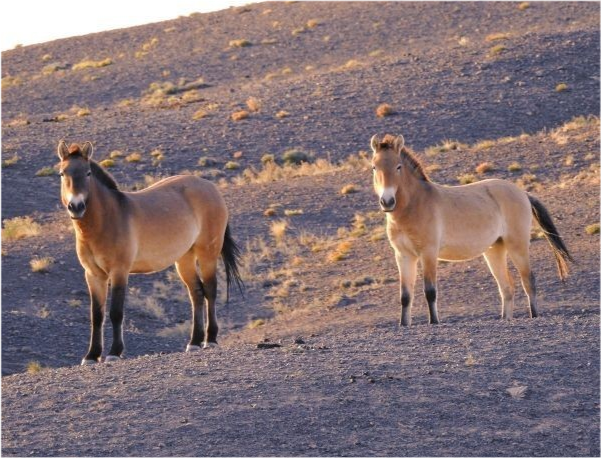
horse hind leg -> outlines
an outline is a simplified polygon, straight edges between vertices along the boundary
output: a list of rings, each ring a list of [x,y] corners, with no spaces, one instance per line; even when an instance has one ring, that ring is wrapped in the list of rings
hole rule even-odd
[[[190,340],[186,348],[187,352],[199,350],[204,339],[203,318],[204,289],[203,284],[198,276],[196,269],[196,260],[193,252],[189,251],[175,263],[178,274],[183,283],[185,284],[191,301],[192,309],[192,327]]]
[[[513,316],[513,312],[515,288],[513,279],[508,271],[507,260],[507,250],[503,243],[499,242],[494,245],[485,252],[484,256],[491,272],[497,282],[502,301],[502,310],[501,315],[502,319],[506,319],[511,320]]]
[[[195,250],[197,259],[199,264],[202,281],[204,288],[204,296],[206,299],[206,305],[205,338],[204,347],[206,348],[217,345],[218,326],[217,322],[215,305],[217,296],[217,263],[219,258],[220,250],[215,252],[207,248],[200,247]]]
[[[536,294],[536,282],[534,274],[531,269],[530,263],[528,242],[523,246],[517,248],[509,247],[509,255],[513,263],[516,267],[519,273],[522,285],[528,299],[530,317],[534,318],[539,316]]]

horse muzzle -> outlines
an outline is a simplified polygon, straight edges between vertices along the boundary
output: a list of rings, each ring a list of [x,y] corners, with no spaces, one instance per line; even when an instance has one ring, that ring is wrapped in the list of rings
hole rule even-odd
[[[86,206],[85,202],[81,201],[77,202],[71,202],[67,205],[67,209],[72,220],[73,219],[81,219],[84,215],[86,210]]]
[[[380,200],[380,205],[381,209],[385,212],[390,212],[394,210],[396,205],[396,198],[392,197],[388,199],[384,197],[383,196]]]

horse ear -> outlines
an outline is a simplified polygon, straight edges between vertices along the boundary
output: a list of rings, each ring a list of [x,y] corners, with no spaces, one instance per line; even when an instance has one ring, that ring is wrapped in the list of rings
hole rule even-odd
[[[91,142],[88,141],[83,144],[81,151],[81,153],[84,158],[84,159],[89,160],[92,158],[93,154],[93,146]]]
[[[377,148],[380,142],[380,139],[378,134],[374,134],[376,135],[373,135],[370,141],[370,145],[374,153],[377,151]]]
[[[394,148],[396,152],[400,153],[405,143],[404,137],[401,135],[400,135],[396,137],[394,141]]]
[[[61,161],[65,160],[68,156],[69,155],[69,151],[66,143],[64,140],[60,140],[58,145],[57,152],[58,156],[61,160]]]

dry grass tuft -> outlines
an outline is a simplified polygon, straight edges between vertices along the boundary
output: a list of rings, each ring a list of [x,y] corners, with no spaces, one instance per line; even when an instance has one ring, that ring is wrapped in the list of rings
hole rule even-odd
[[[357,186],[353,184],[347,184],[349,185],[345,185],[341,190],[341,194],[345,195],[359,192],[359,190]]]
[[[254,97],[250,97],[246,102],[246,104],[248,108],[251,112],[257,112],[259,111],[261,107],[261,103],[258,99]]]
[[[249,40],[245,39],[237,39],[233,40],[229,40],[229,47],[232,48],[241,48],[251,46],[252,44]]]
[[[276,118],[280,119],[288,117],[290,114],[290,113],[284,110],[280,110],[275,114]]]
[[[495,147],[495,142],[492,140],[484,140],[477,143],[473,146],[474,151],[479,151],[491,149],[494,145]]]
[[[462,151],[468,148],[468,145],[462,143],[456,140],[446,139],[441,144],[430,147],[425,150],[425,154],[430,157],[435,155],[439,153],[453,151]]]
[[[376,109],[376,113],[377,117],[382,118],[388,116],[393,115],[395,112],[392,106],[386,103],[384,103],[379,105]]]
[[[507,50],[506,46],[505,46],[501,44],[497,44],[499,45],[494,46],[489,50],[489,54],[490,56],[494,56],[499,55]]]
[[[240,110],[231,114],[231,119],[234,121],[240,121],[248,118],[249,116],[249,112],[245,110]]]
[[[311,29],[316,27],[321,24],[315,19],[311,19],[307,21],[306,26],[307,28],[311,28]]]
[[[281,219],[283,220],[275,221],[270,225],[270,232],[273,237],[275,241],[278,245],[282,243],[285,237],[288,226],[288,221]]]
[[[2,163],[2,168],[6,168],[15,165],[20,159],[20,157],[16,154],[14,154],[11,158],[3,160]]]
[[[40,373],[43,369],[41,364],[37,361],[29,361],[27,365],[27,370],[26,368],[27,373],[32,375]]]
[[[476,167],[475,171],[479,174],[484,174],[490,172],[494,170],[494,165],[490,162],[483,162]]]
[[[529,8],[530,7],[530,3],[528,2],[522,2],[517,6],[518,10],[523,11]]]
[[[125,161],[129,163],[136,163],[141,161],[142,160],[142,156],[141,153],[137,152],[134,152],[125,157]]]
[[[113,60],[109,58],[105,58],[105,59],[98,61],[89,60],[85,60],[73,65],[72,70],[76,70],[74,71],[90,68],[99,68],[107,66],[113,64]]]
[[[285,209],[284,212],[285,216],[292,216],[303,215],[304,213],[305,212],[301,209]]]
[[[599,234],[600,232],[600,225],[599,223],[596,223],[586,226],[585,231],[588,235],[592,235]]]
[[[50,266],[54,263],[54,259],[51,257],[47,257],[37,258],[37,257],[30,260],[30,265],[32,272],[39,273],[45,273],[49,271]]]
[[[522,170],[522,166],[517,162],[512,162],[508,167],[508,171],[511,172],[517,172]]]
[[[255,329],[266,324],[266,321],[263,319],[254,319],[248,324],[248,328],[251,329]]]
[[[42,227],[29,216],[17,217],[10,219],[5,219],[3,222],[4,226],[2,230],[2,241],[16,240],[39,235],[41,232]]]
[[[292,150],[285,151],[281,158],[284,164],[289,165],[301,165],[302,163],[306,163],[310,162],[310,158],[308,154],[303,151],[296,149],[290,149]]]
[[[568,90],[568,86],[567,84],[562,82],[562,83],[557,84],[555,88],[555,91],[559,93],[562,92],[564,92]]]
[[[461,175],[457,177],[458,180],[461,185],[464,185],[476,182],[478,181],[478,179],[475,175],[467,173]]]
[[[352,247],[352,241],[348,240],[343,240],[337,244],[334,250],[327,255],[327,260],[330,262],[337,262],[346,259]]]
[[[486,36],[485,40],[486,42],[490,42],[509,39],[510,35],[509,33],[493,33],[495,34],[490,34]]]
[[[236,170],[240,168],[240,164],[238,162],[232,161],[228,161],[224,166],[225,169],[228,170]]]
[[[47,167],[49,166],[39,169],[35,174],[35,176],[39,177],[43,177],[52,176],[57,174],[57,171],[52,167]]]

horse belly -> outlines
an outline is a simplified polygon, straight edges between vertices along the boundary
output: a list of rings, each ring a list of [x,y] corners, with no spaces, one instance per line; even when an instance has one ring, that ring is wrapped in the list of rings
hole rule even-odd
[[[169,237],[165,237],[165,233],[157,234],[153,238],[152,234],[145,234],[144,240],[140,241],[136,258],[132,268],[132,273],[147,273],[164,270],[175,263],[179,259],[193,246],[198,236],[197,230],[189,230],[185,232],[179,231],[170,233]]]
[[[502,236],[500,231],[497,227],[492,227],[481,231],[467,231],[460,234],[456,234],[452,237],[443,237],[439,250],[439,254],[438,258],[447,261],[460,261],[472,259],[481,255]]]

